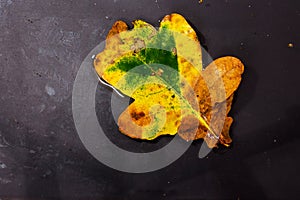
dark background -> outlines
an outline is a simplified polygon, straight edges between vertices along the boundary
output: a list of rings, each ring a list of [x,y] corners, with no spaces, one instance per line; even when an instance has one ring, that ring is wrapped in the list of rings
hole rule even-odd
[[[251,0],[206,0],[200,5],[197,0],[178,0],[174,1],[160,0],[96,0],[92,1],[82,0],[0,0],[0,89],[1,93],[0,106],[0,198],[53,199],[181,199],[246,199],[254,197],[287,199],[299,196],[300,141],[299,136],[300,110],[299,78],[300,48],[300,1],[296,0]],[[83,146],[76,132],[72,117],[71,102],[72,88],[75,77],[81,63],[85,57],[99,42],[103,41],[114,21],[122,19],[129,23],[135,19],[143,19],[157,26],[164,15],[177,12],[185,16],[203,36],[202,41],[214,59],[228,54],[239,58],[246,64],[242,83],[237,93],[234,106],[230,114],[235,120],[231,132],[234,142],[231,148],[214,150],[204,160],[197,157],[201,142],[195,142],[183,156],[168,167],[155,172],[143,174],[130,174],[116,171],[105,166],[92,157]],[[104,88],[97,96],[105,99],[110,97],[110,91]],[[288,47],[289,42],[294,44],[293,48]],[[121,140],[131,140],[123,136]],[[141,146],[149,145],[141,142]]]

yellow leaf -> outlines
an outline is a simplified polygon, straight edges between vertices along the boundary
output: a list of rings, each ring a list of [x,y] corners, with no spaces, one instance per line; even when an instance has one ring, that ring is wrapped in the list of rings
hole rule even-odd
[[[175,13],[164,17],[158,30],[151,25],[141,20],[133,21],[134,28],[130,31],[124,21],[117,21],[109,32],[104,51],[97,55],[94,64],[96,70],[99,76],[126,95],[132,97],[134,101],[120,116],[118,120],[119,130],[124,134],[134,138],[151,140],[161,135],[173,135],[177,133],[185,140],[191,140],[204,138],[209,147],[214,147],[217,141],[227,146],[231,141],[229,134],[230,125],[233,121],[231,117],[227,117],[231,107],[234,91],[238,88],[244,68],[243,64],[235,57],[225,57],[217,59],[204,70],[202,70],[202,60],[201,47],[196,33],[183,16]],[[213,128],[221,131],[216,133]]]

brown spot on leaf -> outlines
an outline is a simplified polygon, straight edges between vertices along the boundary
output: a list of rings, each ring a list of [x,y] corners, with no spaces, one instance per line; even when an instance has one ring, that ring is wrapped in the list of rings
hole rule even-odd
[[[135,119],[136,120],[138,120],[146,115],[145,114],[144,112],[138,112],[140,113],[133,112],[132,114],[131,112],[131,117]]]

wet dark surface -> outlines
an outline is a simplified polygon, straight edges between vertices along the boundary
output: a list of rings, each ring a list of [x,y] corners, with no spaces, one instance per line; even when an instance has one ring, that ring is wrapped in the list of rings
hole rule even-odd
[[[53,199],[146,199],[150,198],[163,199],[209,199],[214,198],[245,199],[254,197],[287,199],[299,196],[300,141],[298,124],[300,120],[299,67],[300,40],[299,33],[300,4],[298,0],[276,1],[268,0],[254,1],[226,0],[218,1],[206,0],[200,5],[197,0],[173,1],[151,0],[71,1],[0,0],[0,88],[1,94],[0,105],[0,198]],[[86,56],[99,42],[103,40],[114,21],[122,19],[129,23],[135,19],[143,19],[157,26],[163,16],[173,12],[183,14],[203,36],[210,55],[215,58],[227,55],[233,55],[241,59],[246,66],[244,78],[236,96],[235,103],[230,115],[235,119],[231,132],[234,142],[232,148],[215,150],[204,159],[197,158],[201,142],[195,142],[183,156],[171,165],[158,171],[144,174],[130,174],[116,171],[105,166],[92,157],[82,144],[76,132],[72,116],[72,88],[79,67]],[[110,90],[103,88],[96,96],[101,97],[97,102],[105,115],[104,106],[109,106]],[[112,120],[105,125],[108,130],[117,130]],[[135,141],[135,146],[143,148],[149,145]],[[127,138],[122,135],[120,145],[126,145]],[[159,141],[152,144],[157,146],[164,144]],[[294,44],[293,48],[288,47],[289,42]]]

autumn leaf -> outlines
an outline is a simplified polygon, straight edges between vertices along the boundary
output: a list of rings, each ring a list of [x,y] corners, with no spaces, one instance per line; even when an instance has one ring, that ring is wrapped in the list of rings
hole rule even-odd
[[[215,116],[222,118],[220,105],[228,104],[225,112],[225,118],[230,110],[233,94],[240,82],[243,66],[239,60],[232,57],[227,57],[218,59],[204,70],[202,70],[202,62],[201,47],[195,32],[185,19],[180,14],[172,14],[164,17],[158,30],[146,22],[139,20],[133,22],[134,28],[130,31],[124,21],[117,21],[108,34],[104,51],[97,55],[94,64],[96,70],[99,76],[123,93],[133,98],[134,102],[120,115],[118,122],[120,131],[124,134],[134,138],[151,140],[159,136],[168,134],[173,135],[177,133],[186,140],[192,140],[202,138],[213,148],[216,139],[227,146],[231,141],[228,132],[232,121],[231,117],[226,117],[222,134],[214,132],[213,128],[215,120],[211,124],[207,123]],[[219,85],[224,83],[224,93],[220,95]]]

